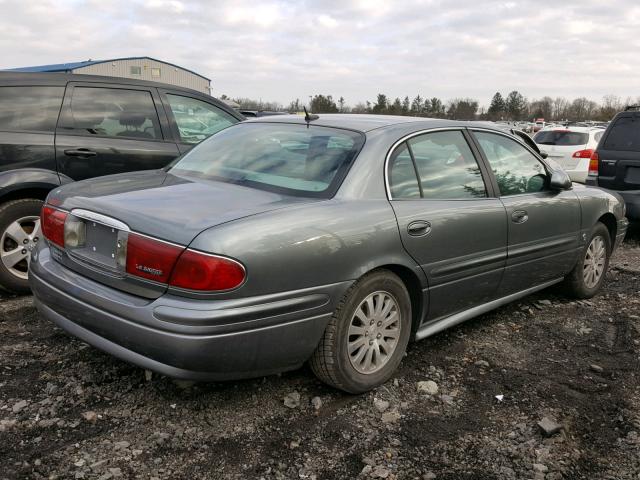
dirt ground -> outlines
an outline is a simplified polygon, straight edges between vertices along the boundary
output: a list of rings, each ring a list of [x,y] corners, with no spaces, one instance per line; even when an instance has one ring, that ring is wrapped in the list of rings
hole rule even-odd
[[[640,229],[637,225],[614,257],[604,292],[590,301],[572,301],[549,289],[411,346],[394,380],[370,393],[358,396],[342,394],[319,383],[307,368],[282,375],[246,381],[188,386],[153,376],[74,340],[38,316],[29,297],[0,297],[0,479],[28,478],[255,479],[338,479],[349,478],[426,479],[640,479]],[[431,380],[438,386],[419,384],[433,394],[418,391],[418,383]],[[543,420],[548,433],[537,424]]]

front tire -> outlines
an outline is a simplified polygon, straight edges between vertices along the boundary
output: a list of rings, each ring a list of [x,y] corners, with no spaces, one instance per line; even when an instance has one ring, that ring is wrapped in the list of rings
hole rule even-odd
[[[609,263],[611,252],[611,239],[610,234],[606,226],[598,221],[592,230],[591,235],[587,244],[583,250],[573,270],[565,279],[564,283],[565,289],[569,295],[579,299],[584,299],[591,298],[599,292],[604,282]]]
[[[364,276],[354,283],[339,304],[323,336],[310,361],[310,366],[317,377],[325,383],[350,393],[363,393],[387,381],[397,368],[404,355],[411,332],[411,301],[406,288],[399,277],[387,270],[378,270]]]
[[[0,287],[16,293],[29,293],[28,274],[29,259],[31,251],[42,236],[40,229],[40,213],[43,202],[37,199],[18,199],[0,205]]]

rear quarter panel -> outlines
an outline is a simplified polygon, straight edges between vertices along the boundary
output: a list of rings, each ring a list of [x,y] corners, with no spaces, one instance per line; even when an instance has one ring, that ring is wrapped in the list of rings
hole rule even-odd
[[[624,202],[618,195],[598,188],[574,184],[574,190],[580,202],[582,215],[581,226],[583,232],[589,232],[602,216],[608,213],[613,215],[617,221],[621,220],[624,216],[623,211]]]
[[[332,200],[260,214],[213,227],[203,232],[195,238],[189,247],[199,250],[233,257],[243,263],[247,270],[247,279],[244,285],[235,292],[227,293],[227,297],[258,295],[295,290],[353,280],[380,266],[390,264],[402,265],[412,270],[425,286],[424,274],[401,246],[397,223],[389,202],[385,199],[375,200]]]

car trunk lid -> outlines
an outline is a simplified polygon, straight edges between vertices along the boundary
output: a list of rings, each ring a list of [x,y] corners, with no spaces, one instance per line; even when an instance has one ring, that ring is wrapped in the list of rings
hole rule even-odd
[[[126,274],[119,256],[126,255],[126,245],[130,235],[141,234],[184,249],[203,230],[245,217],[306,202],[321,201],[317,199],[284,195],[228,183],[177,176],[163,171],[116,175],[73,184],[53,192],[47,200],[50,204],[69,213],[72,220],[83,224],[84,242],[78,248],[66,245],[64,249],[53,246],[54,258],[72,269],[116,288],[150,298],[158,298],[166,289],[167,284]]]

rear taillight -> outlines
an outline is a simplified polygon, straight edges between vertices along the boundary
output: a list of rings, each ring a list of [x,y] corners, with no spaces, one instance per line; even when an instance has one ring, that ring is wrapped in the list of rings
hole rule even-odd
[[[598,176],[599,170],[599,157],[598,152],[594,151],[591,156],[590,158],[588,174],[590,176]]]
[[[178,258],[185,248],[172,244],[133,233],[129,233],[126,249],[126,272],[129,274],[162,283],[168,283],[173,268]]]
[[[573,153],[572,157],[575,158],[585,158],[589,159],[591,158],[594,151],[593,149],[583,149],[585,150],[580,150]]]
[[[41,216],[41,227],[44,237],[51,242],[63,248],[64,248],[64,233],[65,221],[67,217],[67,213],[47,205],[42,207]]]
[[[220,291],[229,290],[238,287],[244,282],[246,275],[244,267],[238,262],[228,258],[203,253],[192,250],[185,250],[180,257],[174,269],[169,282],[171,286],[190,290],[209,291]]]

